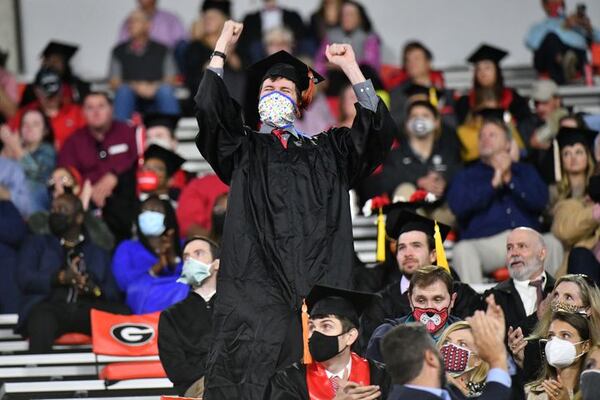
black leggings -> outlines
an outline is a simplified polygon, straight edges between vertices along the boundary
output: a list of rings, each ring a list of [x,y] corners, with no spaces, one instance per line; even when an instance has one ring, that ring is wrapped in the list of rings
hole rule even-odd
[[[577,67],[578,71],[582,72],[587,56],[586,51],[570,47],[563,43],[555,33],[548,33],[545,37],[538,49],[534,53],[534,66],[537,71],[541,73],[548,73],[552,79],[558,84],[566,84],[565,76],[561,62],[557,61],[558,57],[563,55],[569,50],[573,51],[576,55],[578,60]]]

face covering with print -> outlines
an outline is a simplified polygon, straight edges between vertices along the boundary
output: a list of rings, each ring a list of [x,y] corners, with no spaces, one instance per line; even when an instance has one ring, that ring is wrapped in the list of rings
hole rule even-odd
[[[186,259],[183,266],[181,276],[177,280],[177,282],[187,284],[196,287],[200,286],[202,282],[210,276],[211,276],[210,265],[194,259],[190,257],[191,258]]]
[[[597,400],[600,392],[600,369],[588,369],[590,370],[583,371],[580,376],[580,385],[579,385],[581,396],[582,394],[582,400]]]
[[[583,343],[584,341],[579,342],[575,344],[563,339],[556,337],[554,337],[545,344],[545,352],[548,364],[556,368],[563,369],[573,364],[577,358],[581,357],[584,353],[577,355],[576,344]]]
[[[433,131],[435,127],[434,121],[428,118],[414,117],[416,118],[411,118],[408,122],[408,126],[410,131],[417,137],[421,137],[425,136]]]
[[[434,308],[421,308],[415,307],[412,314],[415,320],[425,325],[429,333],[434,333],[440,330],[446,323],[448,319],[448,307],[438,310]]]
[[[262,96],[259,101],[258,109],[260,120],[264,123],[277,128],[284,128],[292,125],[296,118],[296,104],[290,97],[278,91],[274,91]]]
[[[455,377],[463,374],[473,369],[475,366],[469,366],[469,362],[471,357],[471,350],[449,343],[441,347],[440,352],[443,359],[446,372],[450,373]]]
[[[164,223],[165,215],[159,212],[147,210],[140,213],[138,217],[138,221],[140,228],[141,232],[146,236],[159,236],[166,230]]]

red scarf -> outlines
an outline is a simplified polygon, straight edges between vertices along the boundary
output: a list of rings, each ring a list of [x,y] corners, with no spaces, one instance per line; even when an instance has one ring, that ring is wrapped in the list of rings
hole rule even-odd
[[[325,368],[322,363],[314,362],[306,366],[306,378],[309,396],[309,400],[332,400],[335,396],[334,390],[328,377]],[[367,360],[352,352],[351,355],[351,371],[348,380],[356,383],[360,385],[370,385],[370,368]]]

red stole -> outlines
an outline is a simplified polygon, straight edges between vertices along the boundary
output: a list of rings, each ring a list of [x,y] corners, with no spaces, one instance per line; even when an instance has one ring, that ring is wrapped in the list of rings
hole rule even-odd
[[[332,385],[326,373],[326,370],[322,364],[314,361],[313,363],[306,365],[306,380],[310,400],[332,400],[335,396]],[[352,352],[351,357],[352,361],[350,374],[348,380],[356,383],[360,385],[370,385],[370,368],[367,360]]]
[[[499,101],[499,107],[505,109],[503,110],[508,110],[513,100],[513,94],[512,90],[508,88],[504,88],[502,93],[502,97]],[[475,106],[475,92],[472,88],[469,92],[469,103],[471,108]]]

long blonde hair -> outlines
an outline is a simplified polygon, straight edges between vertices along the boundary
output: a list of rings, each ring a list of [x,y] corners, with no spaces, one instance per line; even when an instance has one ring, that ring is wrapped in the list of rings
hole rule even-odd
[[[557,184],[558,198],[560,200],[570,198],[573,196],[571,187],[567,172],[565,174],[562,158],[562,153],[561,151],[560,160],[561,168],[563,172],[560,180]],[[586,174],[585,185],[586,190],[591,176],[593,176],[595,172],[595,165],[594,160],[589,148],[586,146],[584,146],[586,152],[587,158]]]
[[[464,330],[471,330],[471,327],[469,323],[465,321],[459,321],[452,324],[444,330],[437,343],[438,349],[441,349],[450,334],[457,331]],[[474,368],[471,373],[470,381],[476,383],[480,383],[485,381],[490,368],[488,363],[482,360],[481,361],[480,365]],[[476,348],[472,350],[476,353]]]

